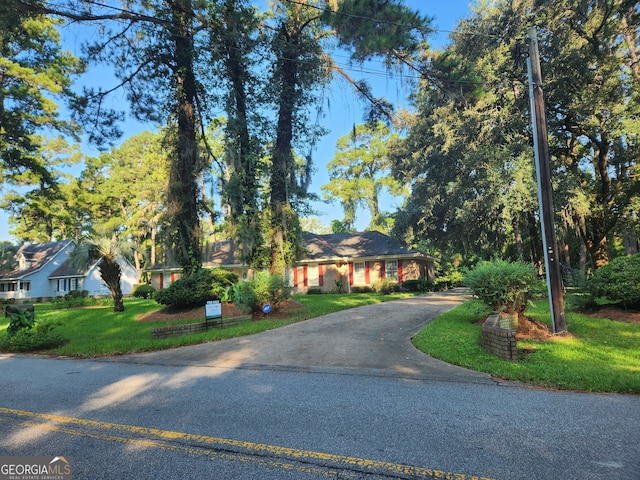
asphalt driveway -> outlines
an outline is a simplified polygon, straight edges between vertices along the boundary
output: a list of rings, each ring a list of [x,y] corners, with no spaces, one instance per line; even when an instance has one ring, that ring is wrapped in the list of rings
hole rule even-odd
[[[415,379],[433,379],[466,382],[493,383],[490,376],[451,365],[423,354],[412,345],[411,338],[436,317],[465,301],[468,297],[461,290],[431,294],[355,308],[318,317],[254,335],[161,351],[104,359],[109,361],[159,365],[213,367],[224,369],[255,369],[321,371],[349,374],[388,376]]]

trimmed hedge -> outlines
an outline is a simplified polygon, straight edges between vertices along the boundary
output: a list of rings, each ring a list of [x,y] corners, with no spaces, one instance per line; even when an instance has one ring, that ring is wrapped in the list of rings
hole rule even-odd
[[[154,298],[155,292],[156,294],[156,289],[152,286],[148,284],[143,284],[136,286],[132,292],[132,296],[138,298],[150,299]]]
[[[491,308],[497,311],[506,311],[523,312],[529,300],[531,300],[539,290],[541,284],[532,265],[522,262],[509,262],[501,260],[497,260],[490,262],[481,262],[465,276],[465,285],[470,288],[476,296]]]

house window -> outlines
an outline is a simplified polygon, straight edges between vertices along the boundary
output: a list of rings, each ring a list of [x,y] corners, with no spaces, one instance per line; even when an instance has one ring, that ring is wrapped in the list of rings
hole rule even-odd
[[[308,265],[307,270],[307,274],[308,286],[310,286],[315,287],[320,285],[319,280],[319,269],[317,264],[313,265]]]
[[[398,281],[398,264],[397,260],[387,260],[385,263],[385,277],[391,280]]]
[[[65,279],[58,279],[57,282],[57,291],[60,292],[66,292],[70,290],[71,283],[71,279]]]
[[[353,284],[365,284],[365,262],[354,262],[353,267]]]
[[[26,291],[30,291],[30,281],[25,281],[21,282],[21,290]]]

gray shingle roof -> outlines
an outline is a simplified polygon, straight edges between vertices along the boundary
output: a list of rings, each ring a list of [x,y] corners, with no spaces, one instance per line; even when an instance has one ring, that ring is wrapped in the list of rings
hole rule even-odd
[[[319,234],[305,233],[304,238],[308,254],[302,261],[309,261],[340,258],[366,258],[396,256],[401,257],[422,256],[427,257],[424,253],[414,249],[410,249],[391,237],[376,231],[368,231],[353,233]]]
[[[66,277],[75,277],[84,276],[89,270],[90,266],[83,268],[79,268],[73,265],[72,261],[68,259],[61,265],[50,274],[49,278]]]
[[[59,241],[36,244],[26,244],[20,247],[15,256],[24,256],[25,260],[31,264],[28,268],[20,270],[19,267],[10,272],[0,275],[0,279],[6,279],[21,278],[26,275],[35,272],[41,268],[58,253],[64,249],[68,245],[74,241],[72,240]]]
[[[408,248],[392,237],[375,231],[329,234],[322,234],[304,233],[303,238],[308,254],[298,263],[314,262],[325,260],[348,259],[356,259],[361,258],[365,259],[391,257],[400,258],[414,258],[418,257],[433,260],[433,258],[418,250]],[[234,242],[230,240],[216,241],[205,257],[204,266],[211,267],[241,265]],[[157,270],[170,269],[169,265],[157,264],[149,270]]]
[[[205,263],[215,266],[230,265],[240,265],[241,263],[237,255],[237,250],[233,241],[231,240],[224,240],[220,241],[216,241],[212,246],[211,250],[206,258]]]

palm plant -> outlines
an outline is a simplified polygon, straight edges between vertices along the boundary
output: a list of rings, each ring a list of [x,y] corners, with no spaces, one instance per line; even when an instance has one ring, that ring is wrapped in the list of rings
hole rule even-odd
[[[128,246],[116,237],[100,236],[94,236],[96,237],[86,238],[81,241],[70,254],[70,258],[75,267],[81,268],[86,267],[92,263],[98,261],[98,268],[101,278],[107,286],[114,302],[114,312],[120,312],[124,311],[123,296],[121,286],[121,267],[118,260],[127,257],[129,250]]]

